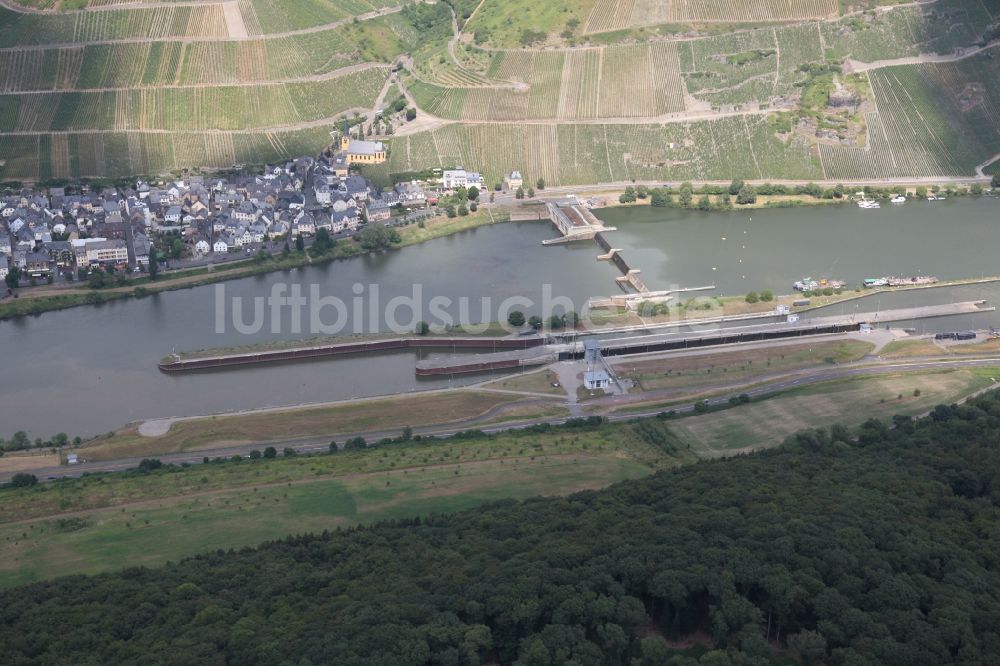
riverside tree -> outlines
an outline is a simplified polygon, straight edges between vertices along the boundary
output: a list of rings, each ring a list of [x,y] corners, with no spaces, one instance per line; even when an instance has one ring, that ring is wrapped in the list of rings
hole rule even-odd
[[[745,185],[738,191],[736,199],[736,204],[745,205],[756,203],[757,195],[755,188],[751,185]]]

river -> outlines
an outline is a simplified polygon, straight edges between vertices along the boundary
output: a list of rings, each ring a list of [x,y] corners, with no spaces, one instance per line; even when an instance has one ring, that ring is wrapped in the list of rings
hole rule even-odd
[[[371,285],[378,285],[380,304],[375,322],[363,311],[364,331],[385,329],[384,306],[392,297],[410,295],[414,284],[422,284],[424,311],[418,318],[434,320],[427,309],[432,296],[445,296],[454,302],[443,310],[457,318],[461,296],[471,299],[472,321],[482,321],[479,298],[493,299],[485,318],[494,318],[501,300],[516,296],[529,297],[537,306],[518,308],[537,313],[547,284],[556,296],[568,297],[578,310],[588,297],[616,294],[616,271],[609,263],[594,260],[600,249],[592,242],[543,247],[541,241],[555,234],[547,223],[511,223],[476,229],[397,251],[224,283],[224,316],[218,326],[218,286],[208,286],[0,322],[0,345],[5,351],[5,380],[0,386],[0,436],[21,428],[44,438],[59,432],[88,437],[134,420],[336,400],[483,381],[484,377],[418,380],[412,374],[416,355],[408,351],[379,357],[359,356],[329,361],[167,376],[156,369],[157,360],[172,351],[231,346],[305,337],[293,330],[288,309],[272,331],[269,317],[260,331],[244,335],[232,324],[233,298],[269,295],[276,284],[316,285],[323,297],[337,297],[347,304],[351,328],[356,322],[352,302],[370,303]],[[846,279],[853,284],[865,277],[889,274],[932,274],[944,279],[1000,273],[995,251],[1000,244],[1000,207],[996,199],[965,199],[931,203],[915,202],[866,212],[849,205],[723,213],[625,208],[598,211],[601,218],[619,229],[608,236],[652,289],[715,284],[720,295],[767,289],[787,294],[791,281],[808,276]],[[878,304],[882,309],[912,303],[985,298],[1000,302],[1000,285],[978,285],[881,296]],[[925,330],[1000,325],[995,315],[984,314],[922,322]],[[252,322],[252,307],[244,302],[240,323]],[[353,300],[359,284],[365,300]],[[322,321],[331,322],[331,308]]]

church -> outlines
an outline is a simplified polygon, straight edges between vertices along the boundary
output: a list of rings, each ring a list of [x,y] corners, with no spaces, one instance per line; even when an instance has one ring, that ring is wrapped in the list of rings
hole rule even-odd
[[[345,157],[348,164],[360,163],[363,164],[378,164],[386,161],[386,151],[385,146],[382,142],[376,141],[369,141],[353,139],[345,133],[341,137],[341,152]]]

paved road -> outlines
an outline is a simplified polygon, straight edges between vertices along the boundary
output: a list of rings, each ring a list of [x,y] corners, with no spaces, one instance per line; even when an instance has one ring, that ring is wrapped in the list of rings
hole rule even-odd
[[[903,372],[915,372],[943,369],[1000,366],[1000,356],[983,358],[932,360],[876,363],[794,373],[766,384],[732,391],[756,397],[837,379]],[[370,442],[400,435],[401,428],[355,433],[333,433],[320,437],[304,437],[161,455],[155,456],[166,464],[200,464],[204,458],[229,457],[235,455],[248,455],[251,450],[272,446],[280,450],[289,446],[300,453],[311,453],[328,450],[331,438],[341,442],[355,436],[363,436]],[[559,425],[567,421],[565,417],[533,419],[483,426],[482,422],[490,419],[500,413],[502,406],[493,409],[476,418],[440,426],[414,427],[412,433],[424,436],[446,437],[475,427],[489,434],[522,429],[539,424]],[[130,457],[112,461],[89,462],[70,467],[66,466],[48,467],[30,470],[42,480],[79,477],[87,473],[121,471],[137,467],[141,457]],[[602,407],[610,409],[623,407],[630,403],[650,401],[658,398],[682,400],[675,389],[622,396],[613,396],[589,402],[587,406]],[[652,416],[662,412],[662,408],[640,409],[625,414],[615,413],[607,415],[608,421],[617,422]],[[709,405],[725,405],[731,396],[724,395],[706,400]],[[679,413],[687,413],[694,410],[694,403],[670,408]],[[7,481],[12,474],[0,474],[0,481]],[[711,387],[698,389],[706,392]],[[552,402],[539,399],[535,402]]]

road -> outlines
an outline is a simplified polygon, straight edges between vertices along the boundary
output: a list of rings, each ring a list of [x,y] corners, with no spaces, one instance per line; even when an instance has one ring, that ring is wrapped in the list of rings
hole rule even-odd
[[[957,62],[969,58],[1000,45],[1000,40],[994,40],[983,46],[968,48],[952,54],[923,54],[916,56],[868,62],[864,62],[848,59],[845,66],[845,73],[860,73],[875,69],[905,65]]]
[[[1000,355],[985,358],[929,360],[894,362],[881,361],[864,365],[847,365],[835,368],[803,371],[789,374],[768,383],[731,391],[758,397],[801,387],[839,379],[905,372],[1000,366]],[[401,435],[401,427],[383,430],[349,433],[333,433],[323,436],[295,438],[159,455],[155,456],[164,463],[177,465],[202,463],[204,458],[229,457],[236,455],[248,455],[251,450],[272,446],[278,449],[293,448],[299,453],[327,452],[331,439],[341,442],[360,435],[370,442]],[[540,424],[558,425],[566,422],[566,417],[530,419],[490,425],[481,425],[502,412],[502,405],[472,419],[442,425],[413,428],[413,435],[447,437],[464,430],[478,429],[489,434],[517,430]],[[142,457],[129,457],[111,461],[86,462],[73,466],[42,467],[31,471],[42,481],[57,478],[74,478],[90,473],[122,471],[137,467]],[[613,396],[588,402],[588,406],[616,409],[633,403],[664,399],[683,399],[675,388],[621,396]],[[657,415],[663,411],[662,407],[644,409],[640,407],[626,414],[614,413],[606,415],[610,422],[619,422]],[[722,395],[705,400],[709,405],[726,405],[731,395]],[[693,403],[670,408],[679,413],[689,413],[695,409]],[[12,473],[2,473],[0,481],[8,481]],[[533,402],[549,404],[549,400],[539,399]]]

